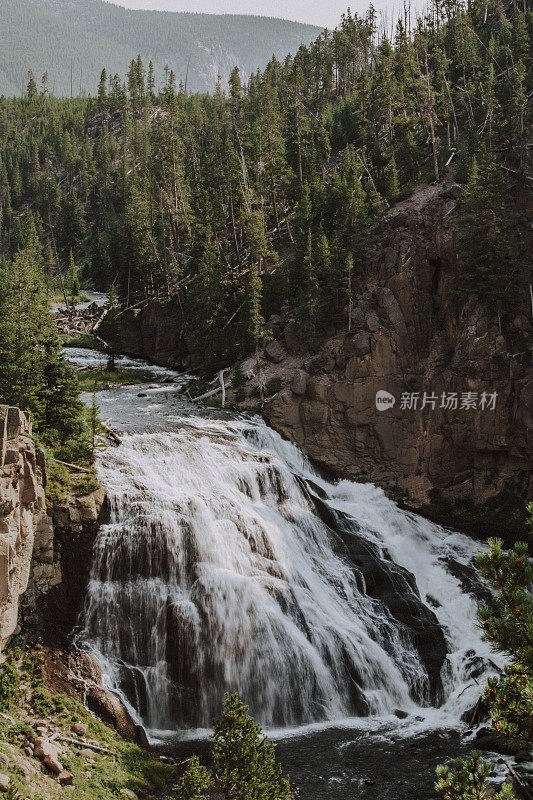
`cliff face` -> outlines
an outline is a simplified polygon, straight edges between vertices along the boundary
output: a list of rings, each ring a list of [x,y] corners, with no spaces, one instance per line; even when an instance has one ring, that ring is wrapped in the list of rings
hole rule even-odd
[[[123,336],[120,348],[124,354],[136,357],[140,357],[159,365],[186,369],[190,366],[191,361],[185,337],[183,318],[178,299],[166,303],[154,301],[139,309],[129,309],[123,313]]]
[[[292,323],[276,317],[270,325],[279,342],[281,359],[270,373],[283,376],[283,387],[267,406],[267,417],[274,428],[300,445],[316,461],[342,477],[369,480],[394,490],[409,505],[435,514],[463,507],[465,521],[468,507],[492,502],[523,505],[533,496],[532,451],[533,421],[533,374],[531,369],[532,321],[525,293],[523,306],[502,333],[496,318],[472,298],[460,304],[449,288],[455,261],[458,187],[433,186],[422,189],[387,213],[378,233],[379,244],[357,296],[352,333],[333,336],[312,356],[306,355]],[[378,406],[376,396],[381,390],[391,395]],[[530,238],[532,227],[522,220]]]
[[[275,388],[262,412],[275,429],[302,447],[311,458],[340,477],[376,482],[405,504],[447,522],[461,522],[475,529],[481,517],[470,512],[474,506],[481,508],[489,525],[494,520],[490,504],[502,514],[503,527],[512,523],[507,514],[520,511],[532,496],[533,374],[531,368],[533,325],[527,285],[513,318],[502,322],[476,299],[459,300],[452,291],[461,186],[420,186],[411,197],[390,209],[376,231],[374,251],[355,290],[352,332],[331,330],[321,342],[311,346],[289,316],[271,318],[269,325],[273,339],[264,352],[270,364],[261,370],[264,384],[275,378]],[[151,305],[133,314],[126,327],[127,352],[165,364],[187,368],[196,358],[188,352],[178,305]],[[517,262],[530,263],[533,246],[533,205],[522,215],[517,212],[515,221],[521,232],[522,251],[516,254]],[[259,408],[256,376],[247,386],[246,407]],[[384,403],[378,408],[375,395],[381,391],[393,396]],[[253,357],[244,364],[245,370],[255,370]]]
[[[31,437],[31,418],[15,407],[0,406],[0,651],[16,629],[21,596],[27,589],[33,571],[32,587],[37,591],[45,584],[49,586],[53,583],[55,575],[53,552],[53,527],[46,510],[44,488],[46,477],[43,451],[37,451]],[[32,556],[34,560],[32,571]]]

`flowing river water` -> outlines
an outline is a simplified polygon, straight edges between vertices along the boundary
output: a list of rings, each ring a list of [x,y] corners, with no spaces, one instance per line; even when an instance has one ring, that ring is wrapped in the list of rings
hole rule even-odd
[[[225,691],[237,691],[276,742],[280,759],[305,800],[368,797],[395,800],[433,798],[434,765],[470,749],[461,736],[460,715],[477,701],[484,676],[494,669],[492,657],[475,624],[477,582],[471,560],[481,544],[399,508],[374,485],[324,479],[295,446],[283,440],[259,419],[196,407],[180,395],[183,378],[154,367],[154,384],[100,392],[97,397],[103,418],[122,434],[122,444],[100,454],[97,471],[110,499],[111,517],[97,537],[83,616],[81,642],[97,654],[107,681],[146,728],[152,741],[182,755],[204,749],[211,720],[219,714]],[[67,357],[79,365],[98,363],[100,353],[70,350]]]

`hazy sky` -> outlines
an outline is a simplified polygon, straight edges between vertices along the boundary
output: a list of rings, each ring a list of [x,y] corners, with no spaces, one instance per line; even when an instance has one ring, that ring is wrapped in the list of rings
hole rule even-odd
[[[230,0],[160,0],[110,0],[117,4],[136,9],[142,9],[215,13],[230,13],[264,15],[305,22],[332,29],[337,25],[343,12],[350,6],[353,12],[363,13],[370,4],[370,0],[313,0]],[[374,8],[385,10],[389,18],[401,4],[401,0],[374,0]]]

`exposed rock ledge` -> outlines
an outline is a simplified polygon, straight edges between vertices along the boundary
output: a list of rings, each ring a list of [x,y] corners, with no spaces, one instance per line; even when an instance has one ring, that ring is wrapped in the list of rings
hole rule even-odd
[[[46,479],[44,453],[36,448],[31,437],[32,425],[30,416],[17,408],[1,405],[0,410],[0,651],[17,628],[20,598],[28,587],[32,565],[32,557],[35,551],[37,580],[54,581],[53,534],[52,522],[46,511],[44,486]]]
[[[381,224],[377,238],[379,243],[357,289],[351,334],[334,332],[311,350],[290,317],[273,317],[269,323],[274,342],[264,353],[271,363],[263,372],[264,382],[277,378],[276,392],[263,410],[271,426],[296,443],[316,462],[341,477],[375,482],[405,504],[441,520],[490,534],[494,524],[505,529],[507,512],[520,511],[533,496],[533,372],[531,366],[533,327],[528,289],[525,283],[522,302],[500,329],[497,318],[472,298],[460,302],[450,289],[456,256],[455,240],[458,215],[454,193],[437,185],[418,189],[412,197],[390,210]],[[517,214],[517,225],[521,226],[524,252],[515,255],[526,263],[531,259],[533,231],[530,220]],[[395,405],[378,411],[375,400],[379,389],[393,394]],[[418,409],[401,409],[403,393],[418,393]],[[441,408],[441,397],[453,392],[458,393],[459,408]],[[460,409],[462,393],[474,392],[477,408]],[[480,408],[482,393],[497,394],[495,408]],[[436,399],[422,409],[424,391]],[[491,509],[501,513],[496,522]],[[254,367],[252,358],[244,367]]]

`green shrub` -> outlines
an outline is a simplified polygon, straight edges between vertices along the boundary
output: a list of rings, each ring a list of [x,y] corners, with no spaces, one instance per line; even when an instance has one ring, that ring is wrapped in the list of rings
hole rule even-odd
[[[42,686],[37,686],[33,692],[31,699],[31,704],[34,711],[38,716],[44,717],[48,717],[57,712],[58,706],[56,700],[47,689]]]
[[[232,387],[235,393],[235,398],[236,402],[241,403],[246,399],[245,387],[247,380],[242,368],[242,364],[239,360],[234,367],[232,378]]]
[[[274,394],[279,391],[280,391],[283,385],[283,381],[281,377],[277,376],[272,378],[266,383],[265,388],[265,394],[270,395]]]
[[[20,678],[19,671],[15,663],[15,657],[9,657],[0,670],[0,711],[5,712],[9,711],[17,699],[19,694],[20,682]]]
[[[443,795],[444,800],[485,800],[487,788],[487,779],[492,769],[492,764],[481,760],[481,752],[473,751],[468,759],[459,758],[454,760],[450,766],[444,765],[439,765],[436,770],[438,780],[435,785],[436,790]],[[495,800],[514,800],[511,784],[504,784],[499,792],[491,797]]]
[[[73,492],[76,497],[83,497],[88,495],[97,490],[100,485],[95,473],[91,472],[84,475],[74,482],[73,483]]]
[[[207,792],[213,787],[213,779],[208,769],[201,765],[197,756],[193,756],[190,760],[188,768],[178,784],[175,796],[177,800],[207,800]]]
[[[25,653],[22,665],[22,670],[27,674],[31,688],[36,688],[42,686],[44,682],[45,672],[45,660],[43,650],[41,645],[37,644],[33,648]]]

